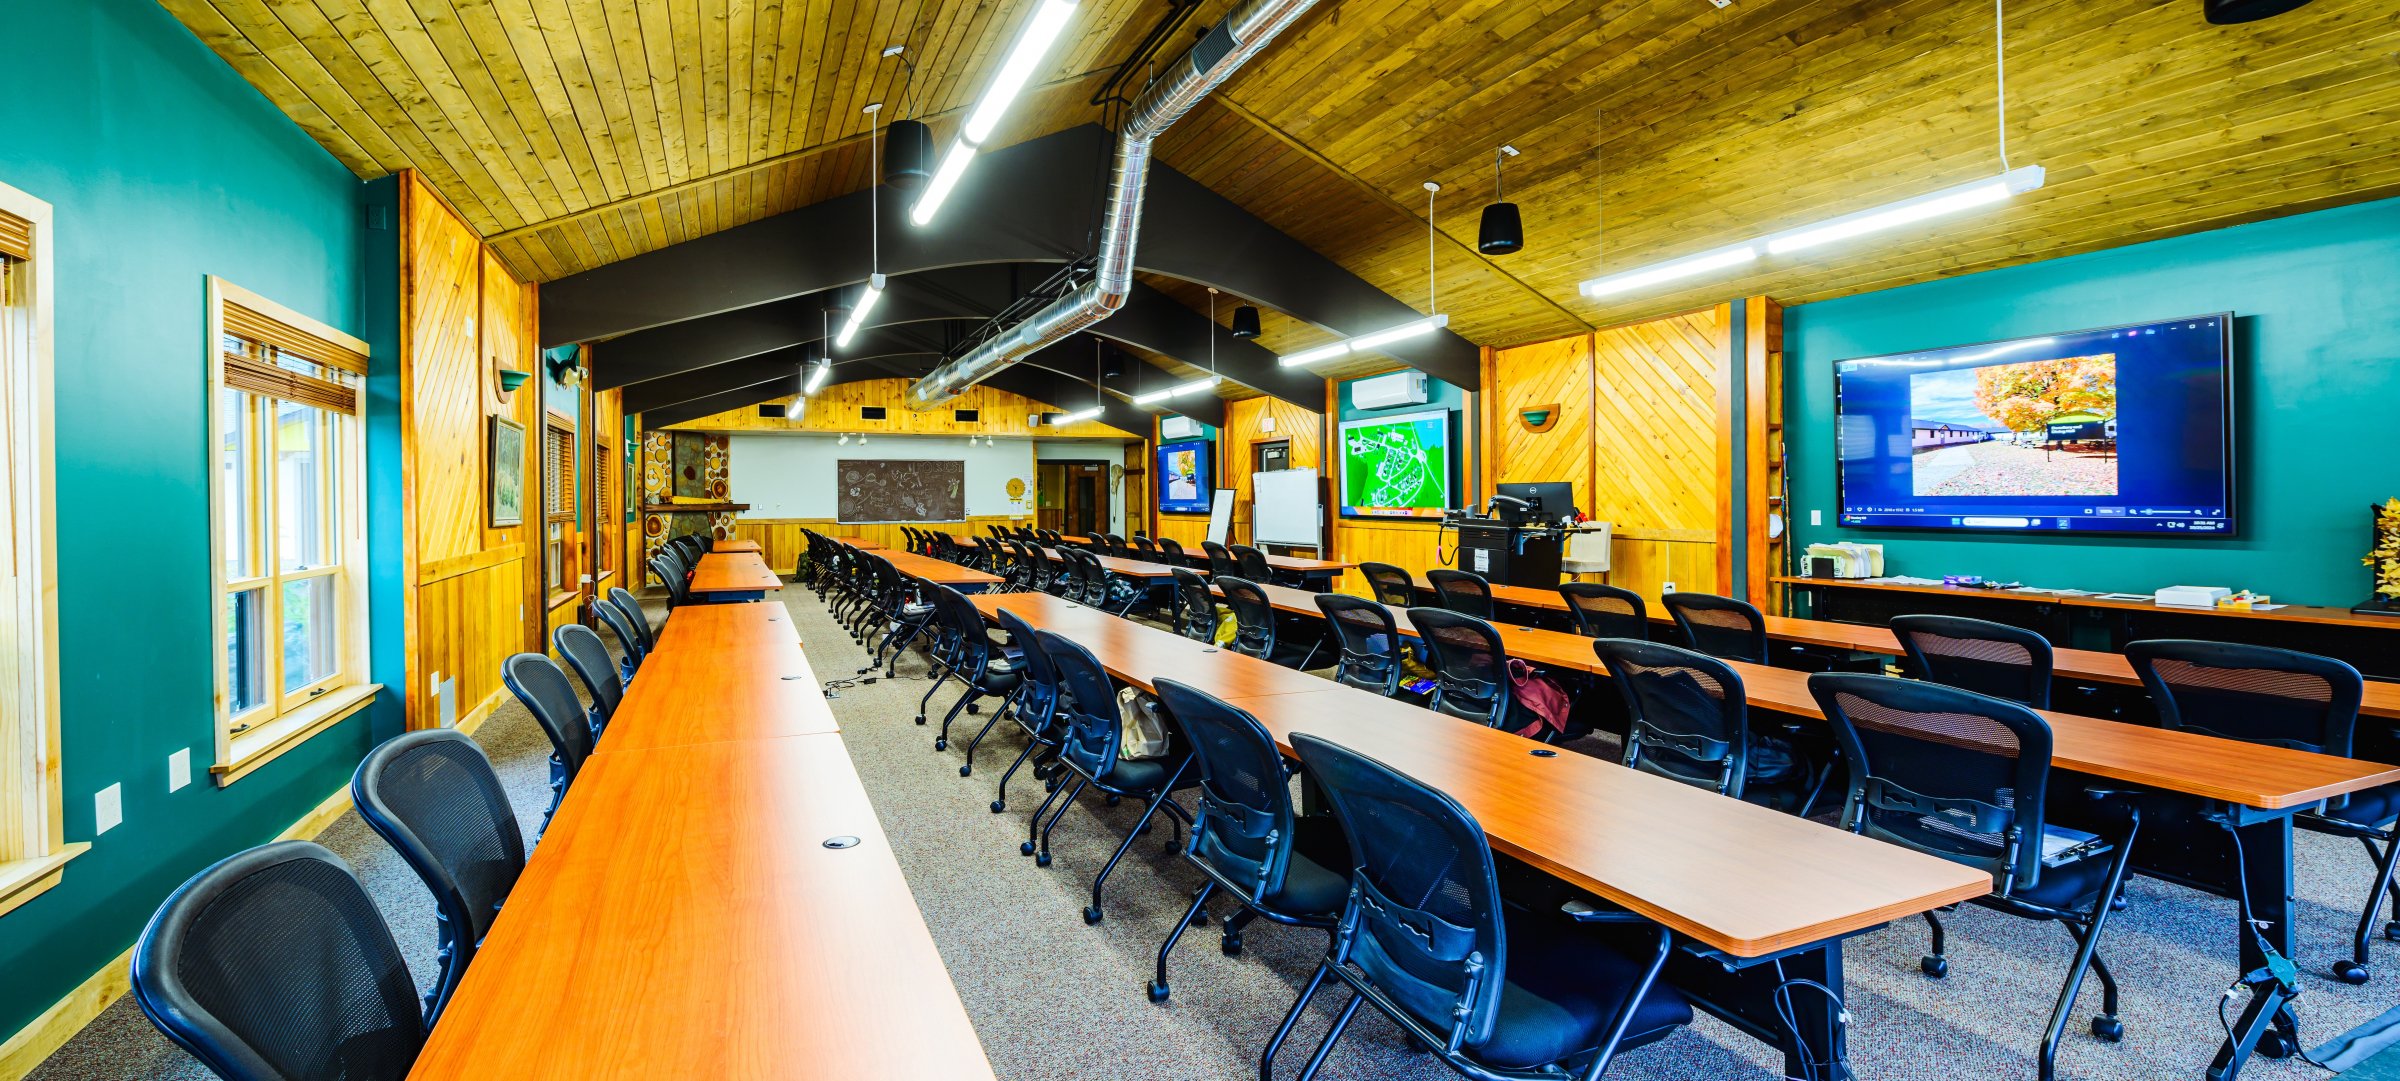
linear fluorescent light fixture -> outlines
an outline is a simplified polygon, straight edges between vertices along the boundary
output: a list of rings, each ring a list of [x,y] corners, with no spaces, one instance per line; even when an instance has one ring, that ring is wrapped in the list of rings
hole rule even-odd
[[[803,396],[812,395],[822,386],[829,374],[831,365],[828,360],[820,360],[811,367],[810,372],[805,381],[803,389]]]
[[[1136,396],[1130,400],[1137,405],[1152,404],[1195,391],[1211,388],[1220,384],[1221,377],[1212,376],[1207,378],[1192,381]]]
[[[912,209],[911,220],[920,227],[929,225],[983,143],[988,139],[1043,62],[1078,8],[1074,0],[1042,0],[1019,34],[995,76],[971,111],[933,180]]]
[[[887,277],[880,273],[871,274],[867,288],[850,312],[844,326],[837,335],[834,343],[837,348],[846,348],[864,324],[867,316],[883,295]]]
[[[2042,166],[2023,166],[2001,174],[1686,257],[1582,282],[1578,289],[1585,297],[1606,297],[1750,262],[1765,254],[1781,255],[2003,201],[2014,195],[2042,187],[2046,176]]]
[[[1301,352],[1278,357],[1281,366],[1307,365],[1356,352],[1370,351],[1392,343],[1424,335],[1448,325],[1448,315],[1444,313],[1425,317],[1392,327]]]
[[[2013,195],[2042,187],[2046,176],[2042,166],[2025,166],[1997,176],[1918,196],[1773,235],[1765,241],[1769,253],[1783,254],[2002,201]]]
[[[1099,418],[1103,411],[1099,406],[1088,409],[1062,414],[1055,418],[1052,425],[1064,425]]]

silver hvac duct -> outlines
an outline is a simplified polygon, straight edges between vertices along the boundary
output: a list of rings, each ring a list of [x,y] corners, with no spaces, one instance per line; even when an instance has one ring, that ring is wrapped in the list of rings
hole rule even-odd
[[[919,379],[911,387],[905,403],[913,410],[929,410],[1036,351],[1106,319],[1122,307],[1133,285],[1134,259],[1153,144],[1161,134],[1315,4],[1316,0],[1251,0],[1211,30],[1177,62],[1167,78],[1151,86],[1137,99],[1121,132],[1093,280]]]

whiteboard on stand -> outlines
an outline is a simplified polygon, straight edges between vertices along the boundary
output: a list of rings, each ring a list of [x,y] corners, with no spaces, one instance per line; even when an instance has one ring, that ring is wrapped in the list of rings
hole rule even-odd
[[[1273,545],[1317,549],[1322,547],[1323,508],[1320,502],[1319,475],[1313,467],[1254,473],[1252,544],[1260,546]]]
[[[1217,544],[1228,544],[1236,492],[1232,489],[1214,489],[1207,538]]]

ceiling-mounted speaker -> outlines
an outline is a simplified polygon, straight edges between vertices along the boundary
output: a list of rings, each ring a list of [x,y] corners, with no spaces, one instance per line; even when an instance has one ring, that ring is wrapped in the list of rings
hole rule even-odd
[[[2220,25],[2228,25],[2252,22],[2284,13],[2306,4],[2310,0],[2203,0],[2204,14],[2207,22]]]
[[[1231,330],[1232,336],[1238,339],[1255,339],[1261,335],[1261,326],[1259,309],[1254,306],[1244,305],[1237,307],[1232,317]]]
[[[911,191],[923,185],[930,177],[935,165],[933,143],[930,128],[920,120],[899,120],[886,127],[883,160],[883,180],[896,190]]]
[[[1478,251],[1487,255],[1504,255],[1520,251],[1524,246],[1524,235],[1522,221],[1518,206],[1510,202],[1497,202],[1485,206],[1482,210],[1477,247]]]

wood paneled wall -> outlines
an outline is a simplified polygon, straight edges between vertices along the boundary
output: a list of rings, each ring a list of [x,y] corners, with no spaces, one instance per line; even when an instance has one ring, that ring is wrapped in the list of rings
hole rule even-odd
[[[1401,522],[1337,518],[1334,529],[1337,558],[1350,563],[1380,562],[1402,567],[1422,584],[1428,570],[1456,565],[1455,535],[1430,522]],[[1371,595],[1363,577],[1354,570],[1345,572],[1336,585],[1340,591],[1363,596]]]
[[[458,723],[475,723],[505,694],[499,678],[500,662],[511,653],[538,647],[539,575],[535,551],[540,505],[538,405],[530,388],[503,395],[492,372],[497,367],[535,371],[536,288],[515,280],[460,217],[411,174],[401,181],[402,254],[400,387],[409,580],[404,614],[408,676],[404,696],[410,728],[433,727],[443,720],[434,685],[449,680]],[[489,526],[489,416],[505,416],[526,428],[525,454],[511,466],[521,472],[527,523],[502,529]]]
[[[982,384],[970,387],[958,398],[936,409],[921,412],[909,410],[904,403],[909,380],[895,378],[854,381],[826,386],[809,399],[799,418],[762,418],[757,406],[744,407],[669,426],[671,430],[946,435],[981,435],[1050,438],[1138,438],[1142,433],[1124,431],[1092,420],[1059,427],[1033,427],[1027,423],[1032,414],[1067,410]],[[878,405],[888,410],[884,420],[862,420],[861,408]],[[761,404],[783,404],[789,413],[803,400],[796,395]],[[977,421],[960,421],[954,418],[960,409],[978,410]]]
[[[1730,518],[1721,500],[1731,462],[1730,401],[1730,306],[1720,306],[1491,353],[1487,371],[1486,474],[1498,482],[1571,481],[1584,513],[1615,527],[1608,581],[1656,599],[1667,581],[1681,590],[1720,592],[1728,578],[1721,567]],[[1523,410],[1556,408],[1556,422],[1536,433],[1523,421]]]
[[[1226,423],[1220,435],[1220,482],[1237,490],[1231,536],[1246,544],[1252,541],[1254,448],[1257,444],[1282,440],[1289,441],[1289,465],[1293,468],[1321,468],[1325,416],[1269,395],[1226,402]],[[1201,519],[1201,531],[1205,533],[1206,519]]]
[[[970,516],[963,521],[943,522],[843,524],[831,518],[737,518],[734,525],[734,537],[759,541],[768,565],[780,574],[789,575],[807,546],[803,530],[812,530],[824,536],[858,539],[873,542],[895,550],[906,550],[906,540],[899,529],[902,524],[956,535],[987,536],[989,525],[1017,526],[1033,524],[1029,516]]]

